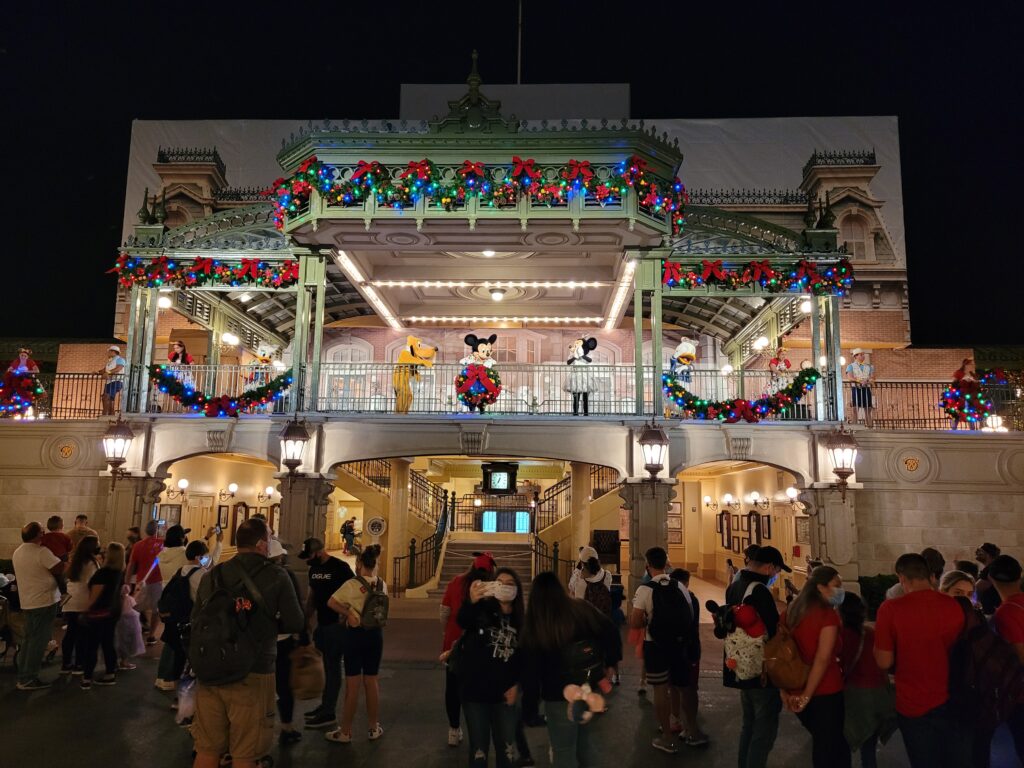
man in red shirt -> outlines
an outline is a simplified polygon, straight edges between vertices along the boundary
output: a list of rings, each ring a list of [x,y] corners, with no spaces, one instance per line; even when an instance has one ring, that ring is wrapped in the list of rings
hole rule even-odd
[[[989,564],[989,578],[993,587],[998,593],[1001,600],[993,615],[993,625],[997,633],[1012,646],[1024,664],[1024,593],[1021,588],[1022,572],[1021,564],[1013,557],[1006,555],[999,555]],[[1008,722],[1014,739],[1018,757],[1024,760],[1024,706],[1018,706]]]
[[[447,658],[447,654],[462,634],[462,629],[458,624],[456,619],[466,594],[465,583],[466,577],[475,570],[483,570],[489,574],[488,578],[492,578],[496,569],[496,564],[491,552],[474,553],[474,558],[468,571],[453,578],[447,586],[440,607],[440,620],[444,631],[443,641],[442,658]],[[450,727],[448,741],[449,746],[457,747],[462,740],[463,736],[460,724],[461,704],[458,681],[453,673],[446,669],[445,704]]]
[[[130,580],[137,584],[136,591],[137,609],[147,621],[148,634],[146,641],[148,646],[156,643],[156,629],[158,617],[158,605],[162,590],[162,579],[160,571],[156,564],[158,554],[163,548],[164,540],[156,536],[158,528],[157,521],[151,520],[146,524],[145,531],[146,537],[141,541],[133,545],[127,570]]]
[[[970,764],[971,734],[963,733],[959,720],[950,713],[948,705],[948,681],[949,653],[964,624],[964,612],[955,600],[932,589],[928,564],[923,556],[911,553],[903,555],[896,561],[895,569],[904,592],[903,596],[882,602],[877,614],[874,654],[878,666],[885,671],[895,666],[896,704],[899,725],[912,768],[943,766],[966,766]]]
[[[62,562],[67,562],[70,554],[74,548],[71,538],[63,531],[64,525],[61,517],[55,515],[48,518],[46,525],[47,529],[41,540],[41,545],[47,548]]]

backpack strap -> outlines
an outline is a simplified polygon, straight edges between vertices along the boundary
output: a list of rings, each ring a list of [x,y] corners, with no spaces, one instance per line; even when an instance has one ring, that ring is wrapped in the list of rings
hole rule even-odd
[[[374,585],[371,585],[365,578],[358,574],[356,574],[355,577],[366,589],[368,593],[382,591],[379,587],[379,579],[376,579]]]
[[[258,609],[265,609],[263,596],[250,575],[248,574],[243,565],[239,563],[238,569],[241,576],[241,580],[252,597],[256,604]],[[264,560],[256,571],[257,574],[261,573],[264,568],[270,564],[270,560]]]

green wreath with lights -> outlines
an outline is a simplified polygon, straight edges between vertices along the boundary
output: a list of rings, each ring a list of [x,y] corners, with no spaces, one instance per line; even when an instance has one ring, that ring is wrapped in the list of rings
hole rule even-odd
[[[181,381],[166,364],[155,364],[150,366],[150,378],[160,391],[170,395],[174,400],[195,413],[201,411],[208,417],[238,417],[240,412],[252,408],[270,405],[282,397],[293,383],[292,368],[286,371],[265,384],[244,391],[236,397],[225,395],[211,397]]]
[[[716,421],[732,424],[743,420],[750,423],[755,423],[766,417],[783,415],[792,410],[807,393],[811,392],[822,375],[816,368],[806,368],[800,370],[790,384],[776,393],[751,401],[741,398],[717,401],[702,399],[687,390],[683,382],[679,380],[670,371],[662,375],[663,391],[667,399],[676,405],[682,413],[696,419]]]

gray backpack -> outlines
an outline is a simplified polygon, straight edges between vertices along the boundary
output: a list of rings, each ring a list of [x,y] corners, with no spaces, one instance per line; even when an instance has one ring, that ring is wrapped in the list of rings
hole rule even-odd
[[[361,616],[361,626],[367,629],[380,629],[386,626],[388,617],[389,603],[389,598],[380,587],[381,581],[377,578],[372,586],[361,576],[356,575],[357,579],[367,591],[366,597]]]

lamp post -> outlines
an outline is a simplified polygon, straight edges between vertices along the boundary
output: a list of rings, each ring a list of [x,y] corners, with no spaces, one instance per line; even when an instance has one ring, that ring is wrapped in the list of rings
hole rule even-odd
[[[839,480],[836,486],[841,491],[841,497],[844,502],[848,485],[848,479],[854,472],[858,449],[858,445],[852,434],[842,426],[826,438],[825,445],[833,471]]]
[[[110,468],[111,474],[111,489],[112,491],[118,478],[123,477],[129,474],[123,467],[135,435],[129,425],[121,419],[119,414],[117,420],[111,424],[101,438],[101,442],[105,458]]]
[[[651,422],[645,426],[637,441],[643,453],[645,464],[644,468],[648,473],[651,481],[657,481],[657,476],[664,467],[664,463],[669,443],[668,437],[663,429],[655,424],[652,417]]]
[[[309,433],[304,424],[299,422],[296,418],[289,422],[280,435],[282,462],[288,471],[290,485],[302,463],[305,450],[310,438]]]

